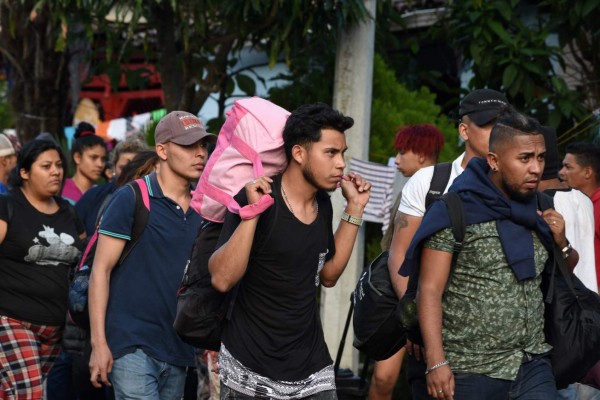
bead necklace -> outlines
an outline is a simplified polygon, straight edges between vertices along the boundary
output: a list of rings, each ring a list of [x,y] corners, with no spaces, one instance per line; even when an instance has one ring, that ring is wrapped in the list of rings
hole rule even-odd
[[[295,213],[291,204],[287,196],[282,182],[281,185],[281,192],[285,201],[289,208],[292,214],[295,216]],[[315,196],[313,200],[313,209],[317,215],[318,213],[318,203]]]

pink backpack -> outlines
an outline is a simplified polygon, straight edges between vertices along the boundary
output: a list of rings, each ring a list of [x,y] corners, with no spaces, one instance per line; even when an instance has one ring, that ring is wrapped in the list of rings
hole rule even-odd
[[[259,214],[274,203],[271,196],[262,196],[260,203],[242,208],[233,198],[247,183],[258,177],[275,175],[283,171],[286,166],[286,160],[283,144],[282,131],[290,112],[268,101],[258,97],[236,100],[233,107],[227,114],[227,118],[219,133],[216,147],[207,163],[192,197],[191,205],[203,218],[215,222],[223,222],[227,209],[244,217],[250,218]]]

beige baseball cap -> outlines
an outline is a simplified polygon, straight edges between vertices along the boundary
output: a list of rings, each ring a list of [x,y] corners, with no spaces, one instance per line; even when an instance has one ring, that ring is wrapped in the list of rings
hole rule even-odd
[[[0,133],[0,157],[12,155],[16,154],[15,148],[14,147],[11,141],[7,135],[3,133]]]
[[[155,131],[155,144],[162,144],[170,142],[185,146],[191,145],[205,138],[209,141],[215,143],[217,136],[207,132],[199,118],[191,113],[183,111],[172,111],[161,119],[157,125]]]

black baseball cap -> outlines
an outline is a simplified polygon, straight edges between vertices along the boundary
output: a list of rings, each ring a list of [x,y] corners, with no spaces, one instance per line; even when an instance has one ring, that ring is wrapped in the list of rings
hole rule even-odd
[[[490,89],[476,89],[471,92],[461,101],[459,111],[459,117],[461,118],[466,115],[478,126],[484,126],[488,124],[497,117],[501,109],[507,105],[509,105],[507,98],[500,92]]]

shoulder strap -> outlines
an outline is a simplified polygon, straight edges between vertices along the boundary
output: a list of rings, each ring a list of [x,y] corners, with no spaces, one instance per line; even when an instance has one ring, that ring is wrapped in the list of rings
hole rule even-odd
[[[110,202],[114,193],[110,193],[106,195],[106,196],[103,200],[97,214],[96,219],[96,228],[97,230],[100,226],[102,220],[102,216],[106,208]]]
[[[453,235],[455,242],[453,252],[455,256],[461,251],[466,230],[466,220],[462,201],[457,192],[447,192],[442,197],[442,199],[446,205],[452,225]]]
[[[553,209],[554,207],[554,201],[553,197],[543,192],[538,192],[537,195],[537,200],[538,206],[541,211],[544,211],[551,208]]]
[[[463,204],[457,192],[447,192],[440,198],[446,204],[451,222],[453,234],[454,242],[451,267],[453,269],[457,258],[462,249],[464,239],[466,231],[466,219]],[[415,273],[410,276],[407,289],[407,293],[412,293],[416,295],[418,284],[419,269],[417,268]]]
[[[135,202],[134,216],[131,239],[127,243],[119,260],[119,263],[122,263],[136,245],[145,229],[149,219],[150,205],[148,190],[145,179],[141,178],[127,184],[128,187],[134,192]]]
[[[563,258],[562,253],[556,244],[553,244],[552,249],[552,254],[550,283],[546,295],[545,300],[547,303],[551,303],[553,299],[556,285],[555,280],[557,271],[562,275],[567,285],[569,290],[573,295],[577,302],[579,303],[579,298],[575,290],[573,279],[573,275],[569,271],[566,262]],[[538,192],[537,197],[538,206],[541,211],[544,211],[550,208],[554,208],[554,204],[553,197],[546,193]]]
[[[438,198],[443,194],[446,187],[449,181],[452,169],[452,162],[445,162],[443,163],[439,163],[434,165],[433,175],[431,180],[429,189],[426,196],[425,203],[426,209]]]

